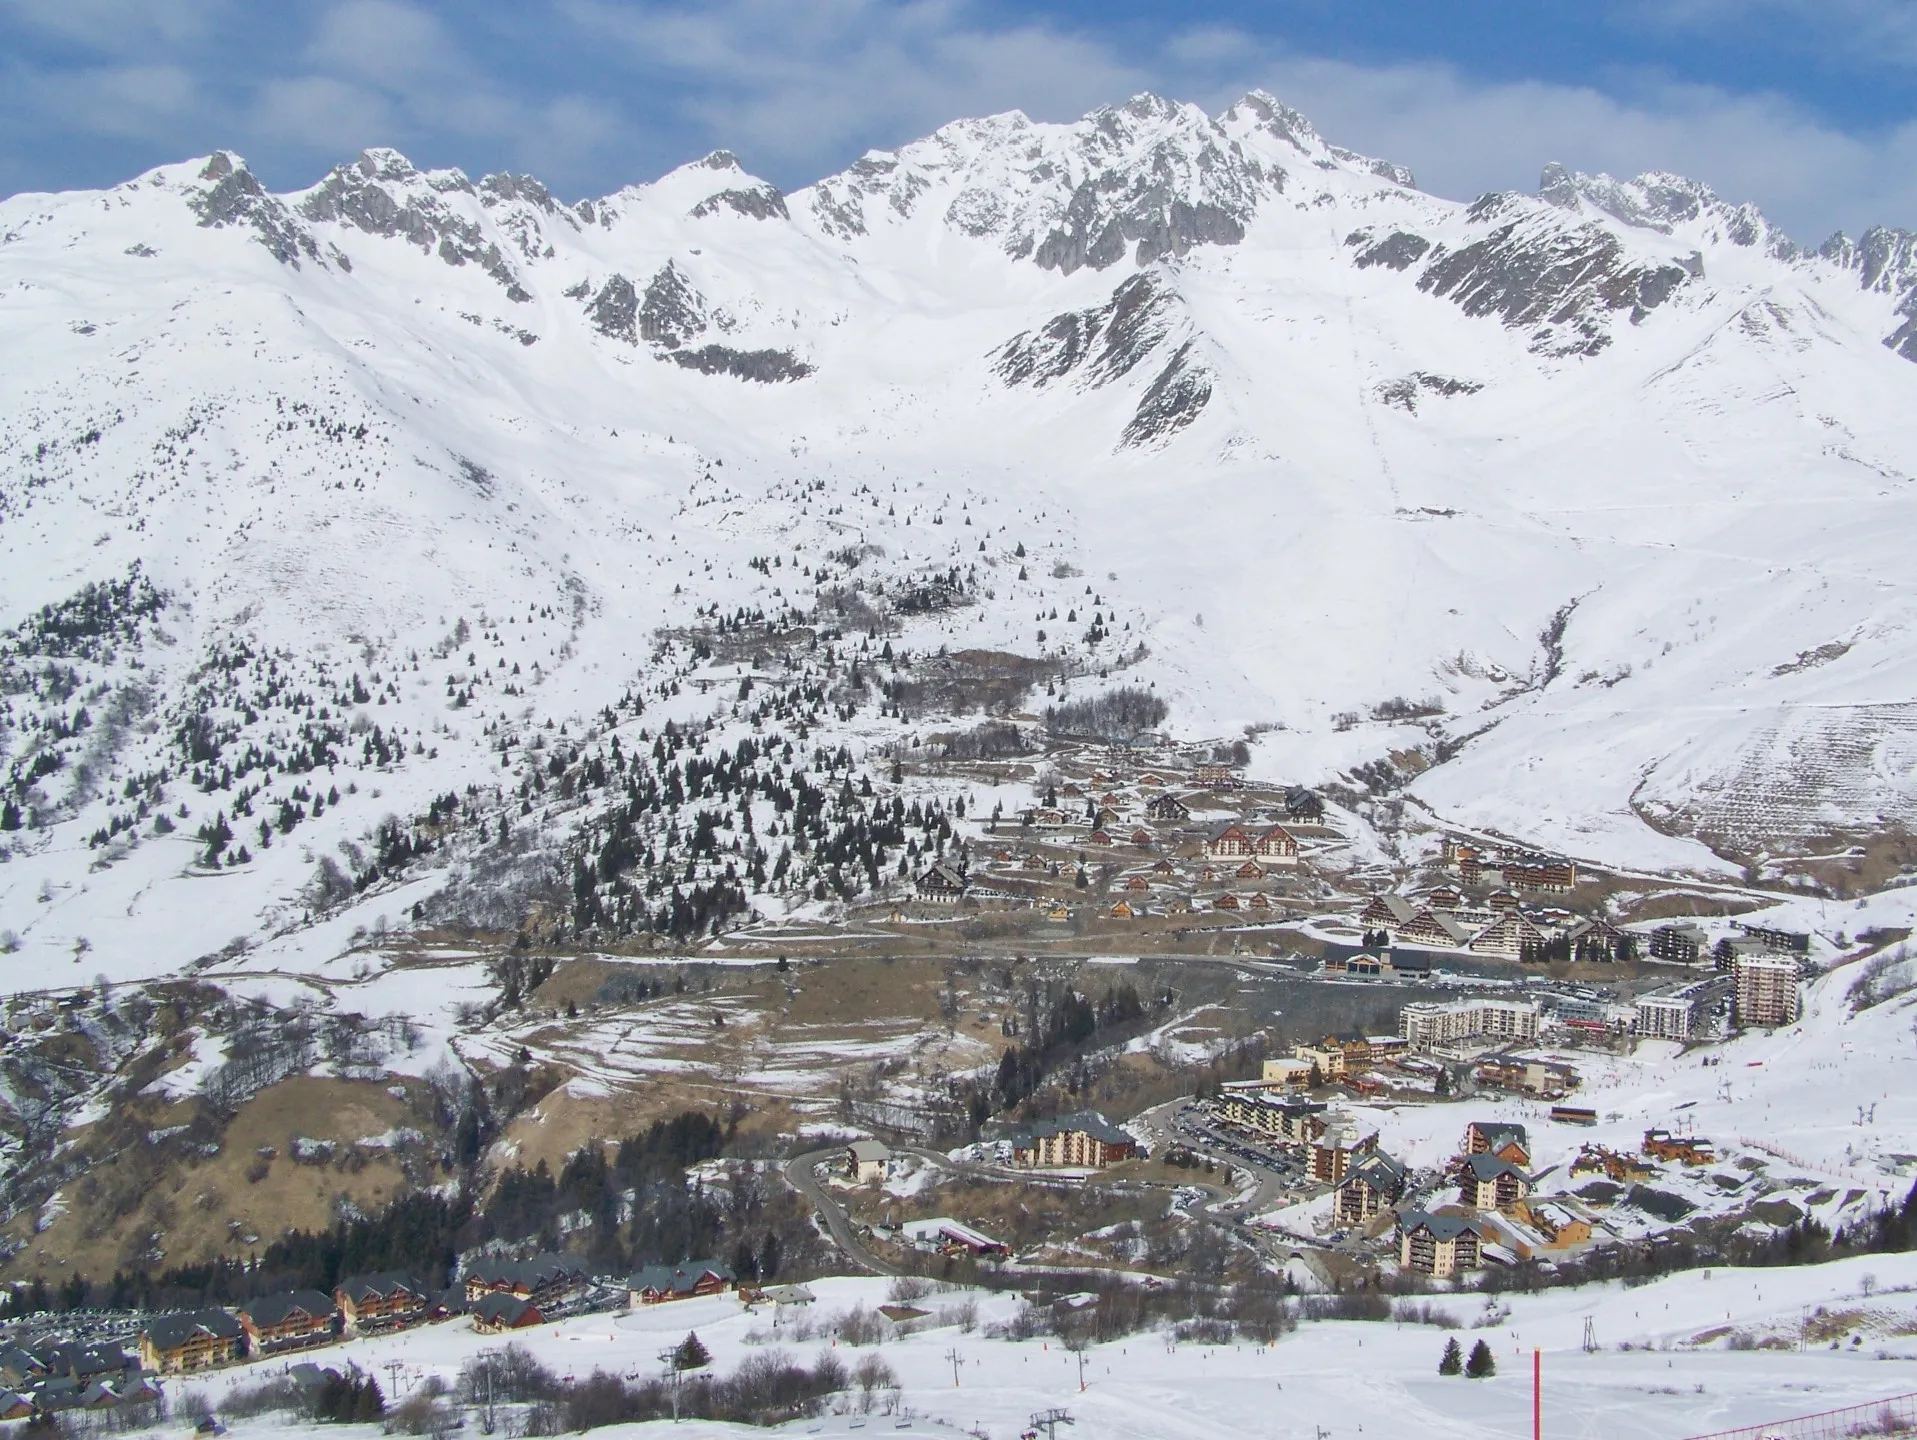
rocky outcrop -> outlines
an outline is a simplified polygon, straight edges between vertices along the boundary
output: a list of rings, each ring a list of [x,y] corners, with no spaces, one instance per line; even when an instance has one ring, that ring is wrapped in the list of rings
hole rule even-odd
[[[1180,296],[1161,269],[1137,274],[1118,286],[1105,306],[1061,314],[1034,331],[1021,332],[992,353],[993,370],[1006,385],[1044,386],[1071,377],[1087,389],[1101,388],[1127,377],[1176,339],[1181,342],[1153,379],[1121,437],[1120,446],[1132,447],[1163,439],[1191,422],[1210,399],[1213,382],[1209,371],[1192,356],[1191,322]]]
[[[1374,239],[1371,230],[1359,230],[1346,237],[1346,246],[1363,246],[1353,260],[1359,269],[1382,265],[1394,270],[1404,270],[1416,263],[1431,249],[1432,242],[1424,237],[1401,230],[1395,231],[1381,239]]]
[[[601,335],[630,344],[638,342],[637,321],[639,294],[631,281],[621,274],[615,273],[604,282],[587,306],[588,321]]]
[[[1121,448],[1136,448],[1163,441],[1194,422],[1212,397],[1212,376],[1208,369],[1193,358],[1193,341],[1188,339],[1180,346],[1146,390],[1120,438]]]
[[[1595,354],[1611,342],[1605,320],[1611,312],[1624,311],[1635,324],[1670,297],[1694,272],[1678,264],[1658,264],[1630,259],[1618,238],[1601,224],[1586,224],[1567,231],[1514,219],[1495,227],[1481,239],[1450,251],[1436,250],[1417,281],[1420,290],[1454,300],[1469,316],[1495,316],[1509,327],[1532,330],[1532,350],[1552,355]],[[1470,214],[1475,219],[1491,219],[1504,198],[1495,196],[1479,201]]]
[[[1899,228],[1872,227],[1855,243],[1839,231],[1818,250],[1822,259],[1857,274],[1859,285],[1866,290],[1900,297],[1895,312],[1903,322],[1882,342],[1903,357],[1917,362],[1917,232]]]
[[[1423,371],[1414,371],[1408,375],[1380,384],[1374,392],[1382,402],[1415,414],[1419,398],[1424,395],[1444,397],[1473,394],[1483,389],[1482,383]]]
[[[320,252],[313,237],[295,218],[282,201],[268,193],[242,160],[224,151],[212,155],[197,177],[209,186],[189,196],[188,201],[203,228],[221,228],[231,225],[252,227],[259,242],[281,263],[297,268],[301,254],[318,261]]]
[[[784,195],[774,186],[764,182],[750,187],[730,188],[718,192],[695,205],[690,213],[693,219],[727,211],[758,220],[790,218]]]
[[[1181,300],[1159,272],[1144,272],[1123,282],[1104,306],[1058,315],[1041,328],[1014,336],[994,354],[994,370],[1005,383],[1041,386],[1076,372],[1093,388],[1128,375],[1184,321]]]
[[[309,221],[337,223],[385,238],[401,238],[453,266],[476,265],[501,285],[509,299],[522,303],[531,299],[510,262],[474,220],[462,216],[440,197],[449,193],[479,194],[460,171],[418,172],[404,157],[391,150],[367,150],[351,165],[338,166],[299,202],[298,213]],[[501,202],[507,184],[494,184],[503,177],[488,177],[494,204]],[[523,181],[504,176],[517,200]]]
[[[639,339],[670,349],[675,349],[708,329],[707,306],[704,298],[669,259],[649,282],[637,312]]]
[[[815,369],[788,350],[766,349],[743,351],[716,344],[710,344],[696,349],[680,349],[668,351],[661,357],[705,375],[727,375],[737,378],[766,384],[798,380],[813,373]]]

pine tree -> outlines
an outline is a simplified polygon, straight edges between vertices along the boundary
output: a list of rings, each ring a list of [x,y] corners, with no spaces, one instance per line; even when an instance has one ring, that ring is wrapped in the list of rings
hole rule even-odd
[[[711,1360],[710,1353],[694,1332],[689,1332],[686,1338],[674,1352],[673,1361],[674,1368],[681,1371],[700,1369],[710,1364]]]
[[[1477,1379],[1486,1378],[1496,1373],[1495,1359],[1487,1342],[1483,1339],[1479,1339],[1474,1346],[1466,1363],[1464,1373],[1469,1378]]]
[[[1447,1340],[1438,1368],[1438,1373],[1442,1376],[1456,1376],[1462,1373],[1463,1359],[1461,1347],[1456,1337],[1452,1337]]]

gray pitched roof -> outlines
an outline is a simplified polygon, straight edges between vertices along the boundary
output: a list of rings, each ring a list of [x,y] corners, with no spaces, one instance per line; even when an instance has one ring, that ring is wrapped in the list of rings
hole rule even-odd
[[[1374,1189],[1385,1190],[1394,1188],[1403,1182],[1406,1171],[1403,1165],[1381,1151],[1370,1151],[1353,1160],[1347,1173],[1346,1184],[1361,1178]]]
[[[1484,1233],[1478,1223],[1465,1217],[1451,1214],[1434,1215],[1420,1210],[1410,1210],[1400,1215],[1400,1228],[1406,1233],[1421,1228],[1427,1229],[1437,1241],[1453,1239],[1468,1231],[1482,1239]]]
[[[206,1309],[197,1311],[157,1317],[147,1323],[143,1333],[160,1350],[176,1349],[190,1342],[202,1332],[220,1340],[238,1340],[243,1332],[239,1321],[233,1314],[221,1309]]]
[[[1528,1133],[1525,1126],[1510,1122],[1476,1122],[1476,1129],[1492,1148],[1496,1149],[1508,1142],[1514,1141],[1529,1152]]]
[[[413,1275],[407,1272],[395,1271],[354,1276],[341,1279],[336,1288],[339,1293],[357,1302],[369,1299],[384,1299],[400,1291],[423,1298],[429,1295],[428,1289]]]
[[[301,1313],[317,1318],[329,1318],[336,1313],[336,1305],[332,1297],[315,1290],[305,1289],[264,1296],[247,1302],[239,1308],[239,1313],[257,1327],[278,1325]]]
[[[524,1260],[480,1259],[468,1267],[463,1278],[488,1285],[523,1284],[532,1289],[584,1280],[588,1273],[584,1264],[574,1257],[547,1252]]]
[[[539,1313],[531,1302],[503,1292],[496,1292],[487,1295],[473,1305],[471,1311],[477,1323],[514,1325],[530,1313]]]
[[[1132,1144],[1136,1142],[1130,1134],[1111,1124],[1103,1115],[1093,1111],[1081,1111],[1036,1123],[1023,1133],[1031,1139],[1047,1138],[1066,1132],[1083,1132],[1104,1143],[1111,1144]]]
[[[1493,1181],[1506,1173],[1515,1175],[1528,1183],[1530,1177],[1519,1167],[1493,1154],[1487,1153],[1476,1153],[1467,1158],[1466,1167],[1474,1179],[1483,1182]]]
[[[715,1260],[690,1260],[677,1265],[662,1264],[644,1267],[632,1275],[627,1282],[627,1288],[635,1293],[688,1294],[709,1274],[725,1282],[732,1282],[736,1277],[730,1267]]]

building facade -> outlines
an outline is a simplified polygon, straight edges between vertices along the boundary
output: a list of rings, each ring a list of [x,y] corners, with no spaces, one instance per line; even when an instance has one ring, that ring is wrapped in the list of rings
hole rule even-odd
[[[1772,1027],[1794,1024],[1799,1017],[1799,964],[1792,956],[1773,954],[1740,954],[1733,962],[1736,1019],[1739,1025]]]

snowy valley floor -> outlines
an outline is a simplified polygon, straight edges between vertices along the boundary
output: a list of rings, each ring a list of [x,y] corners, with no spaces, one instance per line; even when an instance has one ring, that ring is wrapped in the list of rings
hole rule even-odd
[[[1053,1340],[986,1339],[982,1328],[1016,1310],[1016,1296],[980,1296],[980,1333],[934,1327],[877,1347],[899,1378],[913,1431],[1014,1438],[1037,1411],[1062,1406],[1075,1418],[1074,1440],[1174,1437],[1467,1436],[1493,1440],[1531,1434],[1531,1349],[1543,1350],[1544,1432],[1547,1436],[1669,1440],[1869,1402],[1917,1389],[1917,1254],[1870,1257],[1804,1268],[1680,1273],[1650,1284],[1497,1297],[1510,1313],[1482,1330],[1483,1296],[1437,1297],[1465,1326],[1457,1331],[1394,1323],[1308,1322],[1273,1346],[1176,1344],[1147,1332],[1091,1349],[1080,1393],[1077,1358]],[[769,1314],[748,1314],[730,1297],[683,1302],[616,1316],[584,1317],[522,1333],[517,1339],[560,1375],[583,1377],[597,1368],[637,1377],[657,1374],[659,1352],[696,1330],[722,1374],[769,1342]],[[314,1356],[333,1366],[351,1360],[388,1382],[390,1361],[402,1361],[399,1395],[431,1374],[452,1380],[465,1360],[504,1341],[475,1335],[464,1319],[394,1337],[354,1342]],[[1446,1335],[1490,1341],[1500,1373],[1482,1382],[1436,1375]],[[844,1278],[815,1282],[815,1317],[885,1301],[886,1281]],[[895,1429],[900,1416],[860,1415],[854,1412],[793,1422],[777,1433],[839,1435]],[[316,1428],[344,1440],[357,1428],[246,1421],[233,1427],[238,1440]],[[195,1382],[212,1399],[281,1365],[274,1360]],[[690,1437],[766,1434],[750,1427],[688,1422],[672,1432]],[[803,1364],[830,1340],[778,1347]],[[598,1431],[606,1436],[667,1428],[663,1423]],[[1817,1341],[1796,1349],[1807,1315]],[[1581,1349],[1588,1316],[1600,1348]],[[1732,1335],[1772,1348],[1731,1350]],[[849,1366],[868,1351],[840,1349]],[[933,1296],[929,1308],[959,1297]]]

